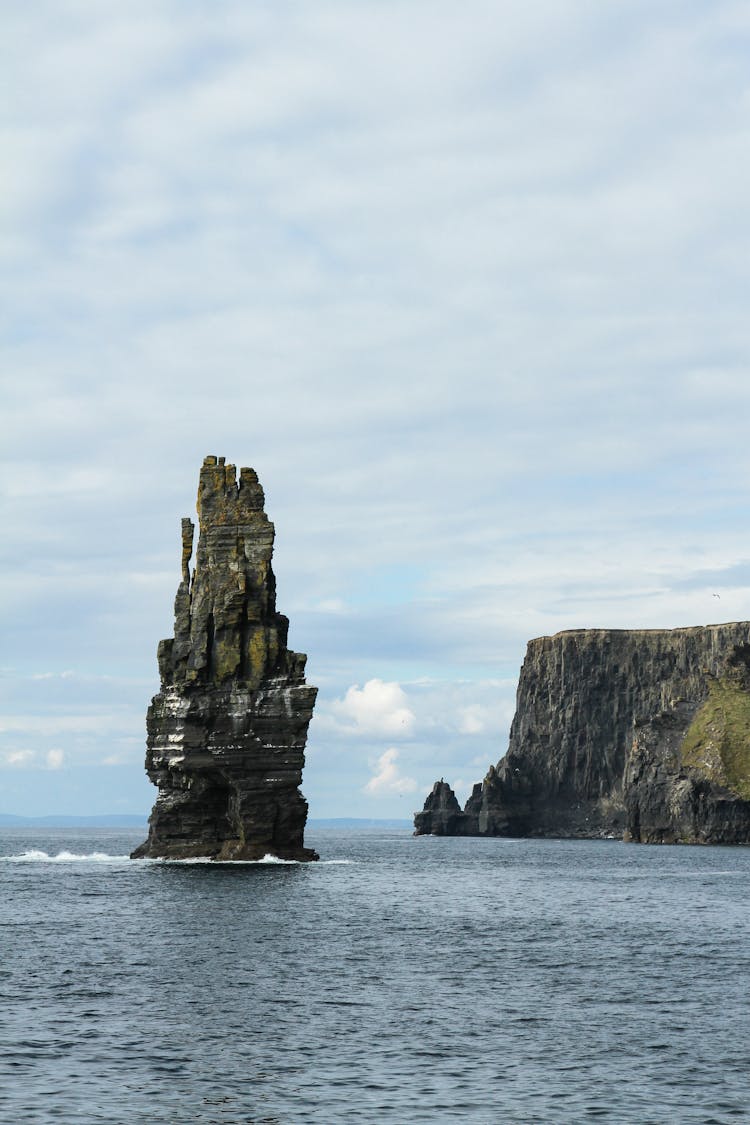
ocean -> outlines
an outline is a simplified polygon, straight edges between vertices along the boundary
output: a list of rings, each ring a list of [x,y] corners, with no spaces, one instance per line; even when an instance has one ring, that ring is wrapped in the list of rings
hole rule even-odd
[[[330,830],[307,833],[322,862],[225,865],[130,861],[127,853],[143,836],[137,829],[0,829],[1,926],[0,1121],[14,1123],[267,1125],[434,1122],[521,1123],[723,1123],[750,1122],[750,943],[748,932],[750,849],[646,847],[618,842],[414,838],[405,830]]]

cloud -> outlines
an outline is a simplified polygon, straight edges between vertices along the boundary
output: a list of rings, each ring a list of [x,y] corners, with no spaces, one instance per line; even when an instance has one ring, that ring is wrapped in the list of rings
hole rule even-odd
[[[529,637],[578,626],[654,627],[750,617],[750,551],[746,275],[750,243],[745,184],[748,172],[747,15],[734,0],[705,5],[585,5],[477,0],[469,21],[447,0],[383,4],[253,5],[227,0],[219,22],[205,4],[78,5],[61,21],[56,4],[43,0],[8,12],[2,46],[8,104],[0,245],[4,386],[2,609],[6,646],[16,665],[2,703],[9,751],[60,743],[68,769],[121,739],[142,739],[145,707],[158,685],[155,644],[169,634],[180,567],[179,517],[194,514],[197,467],[209,451],[257,467],[275,526],[278,609],[291,617],[290,644],[309,655],[309,679],[320,686],[304,792],[347,809],[362,787],[361,762],[407,734],[414,773],[468,777],[472,758],[498,759],[513,709],[513,688]],[[151,796],[138,769],[131,791]],[[338,755],[354,738],[361,754]]]
[[[378,797],[411,793],[418,789],[418,785],[415,779],[401,774],[397,761],[399,757],[399,751],[394,748],[389,748],[377,759],[376,772],[364,787],[364,792]]]
[[[465,734],[482,734],[487,730],[488,718],[488,714],[487,710],[479,705],[472,705],[462,709],[459,718],[459,732]]]
[[[366,682],[362,689],[357,685],[350,686],[343,699],[334,700],[329,709],[333,717],[349,731],[365,734],[410,735],[416,719],[413,712],[407,705],[407,696],[398,683],[385,681],[375,678]]]
[[[7,766],[15,768],[44,768],[48,770],[59,770],[63,767],[65,755],[63,749],[54,748],[47,751],[40,760],[40,754],[33,750],[27,749],[6,750],[0,754],[0,761]]]
[[[11,767],[23,767],[32,763],[36,755],[34,751],[28,750],[9,750],[4,753],[3,758],[4,764]]]
[[[420,682],[407,684],[411,703],[415,713],[417,728],[427,740],[465,745],[467,753],[476,754],[476,743],[481,740],[490,748],[500,747],[514,714],[517,680],[515,675],[507,678],[449,680],[443,679],[425,679]]]
[[[456,796],[459,803],[462,807],[465,803],[473,788],[473,786],[479,778],[475,778],[472,782],[461,778],[452,781],[451,786]]]

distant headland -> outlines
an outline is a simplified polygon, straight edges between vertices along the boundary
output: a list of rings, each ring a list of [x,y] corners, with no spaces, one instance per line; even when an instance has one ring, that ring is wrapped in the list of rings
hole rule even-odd
[[[670,630],[575,630],[530,640],[520,676],[508,752],[474,788],[463,810],[447,782],[437,781],[415,820],[415,834],[579,838],[613,837],[648,843],[750,843],[750,621]]]

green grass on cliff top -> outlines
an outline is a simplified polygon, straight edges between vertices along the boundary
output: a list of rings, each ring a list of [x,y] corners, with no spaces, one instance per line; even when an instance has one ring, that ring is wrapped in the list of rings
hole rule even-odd
[[[744,799],[750,800],[750,693],[733,679],[720,679],[711,684],[708,699],[697,713],[680,747],[680,755],[684,764],[695,769],[715,783],[725,786]]]

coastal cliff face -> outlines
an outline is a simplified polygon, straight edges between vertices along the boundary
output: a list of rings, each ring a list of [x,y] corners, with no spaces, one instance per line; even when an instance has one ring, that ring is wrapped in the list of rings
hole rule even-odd
[[[199,856],[222,860],[258,859],[268,854],[287,859],[316,860],[316,853],[303,845],[308,805],[299,790],[307,732],[318,690],[304,682],[305,656],[287,649],[288,619],[276,611],[272,558],[274,528],[264,512],[264,494],[253,469],[230,466],[223,458],[207,457],[201,469],[197,505],[200,526],[194,575],[189,574],[195,525],[188,519],[182,520],[182,578],[176,595],[174,637],[160,642],[157,653],[162,687],[148,709],[146,770],[159,792],[150,820],[148,839],[133,853],[134,857],[186,858]]]
[[[636,725],[632,747],[625,766],[626,839],[655,843],[733,843],[750,841],[750,646],[734,646],[720,674],[709,681],[707,694],[703,701],[681,702],[647,722]]]
[[[732,842],[750,840],[750,622],[670,630],[579,630],[531,640],[521,672],[508,752],[474,790],[457,822],[460,835],[589,837],[614,836],[643,841]],[[433,832],[434,811],[426,807],[417,817],[416,833]]]

